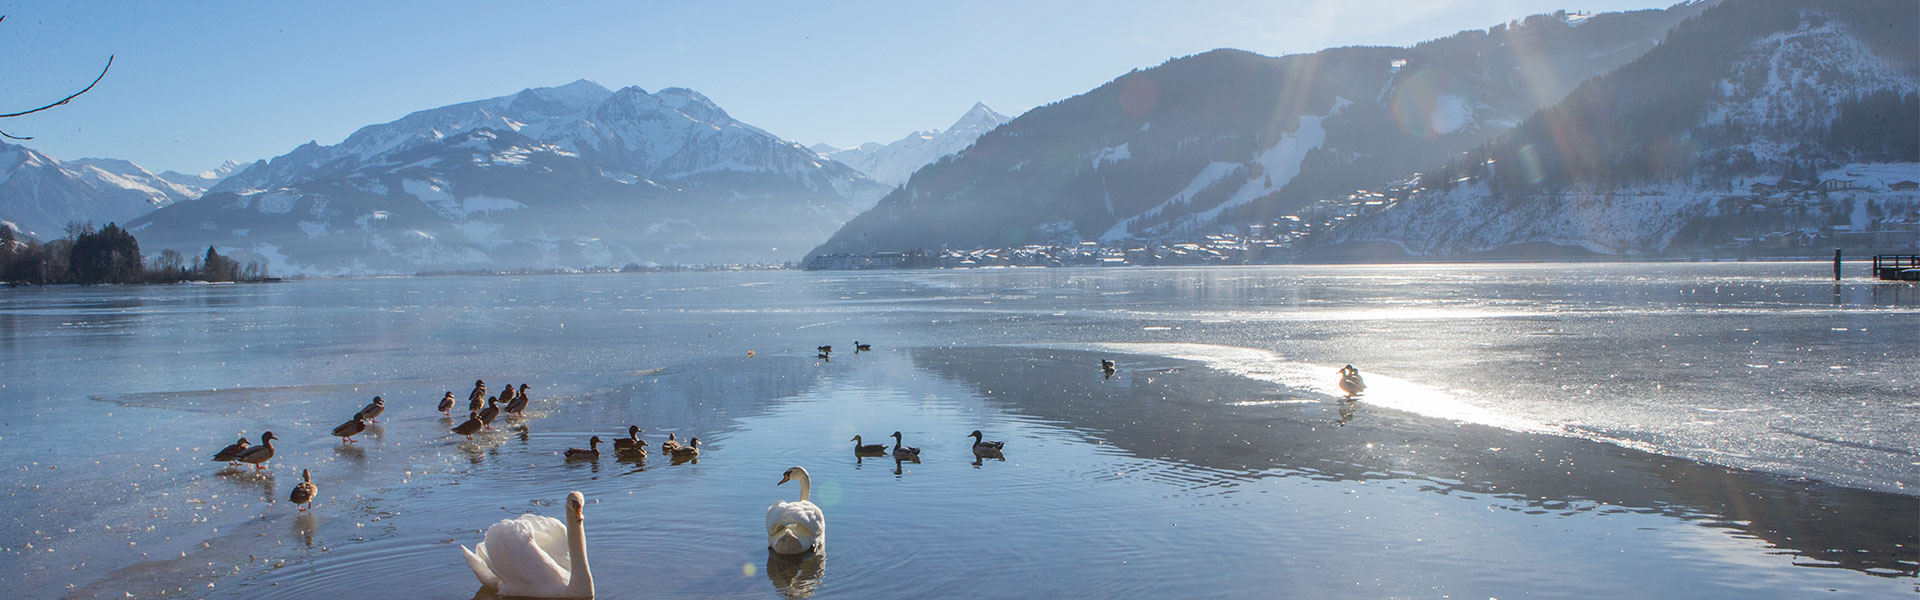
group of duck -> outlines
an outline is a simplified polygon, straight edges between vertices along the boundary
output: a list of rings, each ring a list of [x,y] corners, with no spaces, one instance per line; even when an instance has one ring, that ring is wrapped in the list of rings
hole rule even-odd
[[[817,358],[824,361],[830,361],[833,349],[833,345],[823,345],[817,347]],[[856,340],[854,343],[855,353],[872,351],[871,344],[861,343]],[[749,356],[753,355],[750,350]]]
[[[639,434],[644,432],[637,426],[630,424],[626,438],[615,438],[612,445],[617,456],[624,459],[645,459],[648,455],[647,444],[639,438]],[[676,461],[697,458],[700,452],[700,439],[694,436],[684,445],[678,441],[675,434],[669,433],[668,438],[660,444],[661,455],[673,457]],[[601,454],[598,446],[604,441],[596,435],[590,438],[588,448],[568,448],[563,455],[569,460],[589,460],[598,459]]]
[[[862,436],[856,434],[850,441],[854,443],[855,456],[885,456],[889,454],[896,459],[918,462],[922,449],[903,445],[903,437],[901,432],[897,431],[888,436],[896,440],[890,449],[885,443],[864,444]],[[976,456],[992,457],[999,456],[1005,445],[1003,441],[984,440],[984,434],[979,430],[975,430],[966,436],[974,439],[971,449]]]
[[[467,407],[469,411],[468,419],[452,428],[450,432],[464,436],[470,440],[472,435],[484,429],[491,429],[491,424],[503,413],[515,416],[522,415],[532,399],[527,393],[529,385],[522,383],[517,390],[509,383],[498,396],[489,396],[485,380],[476,380],[474,389],[470,392]],[[456,401],[453,391],[447,391],[437,406],[439,412],[450,415]]]

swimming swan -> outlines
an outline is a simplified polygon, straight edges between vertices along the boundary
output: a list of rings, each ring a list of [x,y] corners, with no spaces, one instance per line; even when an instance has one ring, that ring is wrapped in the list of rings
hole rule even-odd
[[[586,598],[594,596],[594,586],[588,564],[583,526],[584,496],[577,490],[567,496],[567,520],[564,524],[554,518],[528,513],[514,519],[500,521],[487,529],[483,541],[469,551],[463,544],[462,551],[468,565],[483,586],[495,588],[500,595],[549,598]]]
[[[786,471],[777,486],[791,480],[798,480],[800,487],[800,500],[791,502],[783,501],[775,503],[768,508],[766,516],[769,549],[778,554],[790,555],[800,554],[823,549],[825,540],[825,520],[822,510],[810,501],[810,476],[803,467],[795,466]]]

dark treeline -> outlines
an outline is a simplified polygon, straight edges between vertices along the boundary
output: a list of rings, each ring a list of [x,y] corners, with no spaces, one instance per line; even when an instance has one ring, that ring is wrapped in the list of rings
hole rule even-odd
[[[236,260],[219,254],[210,246],[203,256],[195,256],[190,262],[178,250],[164,250],[153,257],[150,265],[142,255],[137,238],[113,222],[97,230],[89,223],[68,225],[66,237],[43,243],[18,239],[11,228],[0,225],[0,280],[11,285],[135,283],[167,283],[187,281],[234,282],[264,281],[270,279],[265,265],[251,261],[243,266]]]

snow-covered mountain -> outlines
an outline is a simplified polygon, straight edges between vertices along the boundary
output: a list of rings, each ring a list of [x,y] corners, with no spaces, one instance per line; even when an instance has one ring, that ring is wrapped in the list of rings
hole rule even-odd
[[[59,237],[69,222],[93,222],[96,226],[112,222],[125,223],[159,208],[197,197],[202,190],[172,182],[125,160],[92,158],[62,161],[23,146],[0,143],[0,218],[35,238],[48,239]]]
[[[191,196],[195,199],[226,178],[251,165],[229,159],[213,169],[194,174],[188,174],[170,170],[162,172],[158,175],[161,179],[186,189],[195,191]]]
[[[941,158],[955,154],[973,144],[979,137],[1012,119],[996,112],[982,103],[977,103],[944,131],[937,129],[914,132],[889,144],[870,142],[855,147],[842,149],[818,143],[810,148],[828,158],[847,165],[884,184],[897,187],[905,184],[914,171]]]
[[[569,84],[415,112],[392,122],[364,127],[336,145],[305,144],[284,155],[250,165],[215,185],[204,197],[159,211],[129,225],[145,247],[219,247],[223,253],[259,255],[278,273],[407,273],[425,270],[588,267],[643,263],[779,262],[798,258],[805,248],[875,201],[887,189],[858,172],[733,118],[704,95],[679,87],[650,93],[634,86],[614,91],[584,80]]]
[[[1319,240],[1314,253],[1323,257],[1385,258],[1527,253],[1676,256],[1819,253],[1836,246],[1879,252],[1920,248],[1920,157],[1920,52],[1911,34],[1920,28],[1920,14],[1909,1],[1810,2],[1791,0],[1728,0],[1674,29],[1661,47],[1603,77],[1596,78],[1501,139],[1427,172],[1422,193],[1352,218]]]
[[[1192,236],[1285,215],[1330,194],[1349,192],[1425,168],[1505,133],[1537,110],[1560,100],[1581,81],[1627,63],[1655,47],[1669,28],[1708,6],[1689,2],[1667,9],[1593,15],[1545,14],[1404,48],[1351,47],[1277,58],[1224,49],[1172,60],[1157,67],[1127,73],[1087,93],[1035,109],[980,137],[967,150],[924,166],[874,208],[849,223],[811,254],[947,248],[957,249]]]

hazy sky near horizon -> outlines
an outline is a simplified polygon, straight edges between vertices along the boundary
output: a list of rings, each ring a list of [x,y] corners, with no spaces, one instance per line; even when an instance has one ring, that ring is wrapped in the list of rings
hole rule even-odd
[[[247,161],[280,155],[309,140],[332,145],[361,127],[429,108],[588,79],[607,87],[690,87],[710,97],[736,118],[802,144],[888,142],[920,129],[944,128],[978,100],[1009,116],[1081,93],[1134,69],[1224,46],[1279,56],[1349,45],[1405,45],[1558,9],[1604,12],[1668,6],[1671,2],[1600,0],[1571,5],[1540,0],[1115,1],[742,3],[588,2],[530,3],[484,2],[140,2],[110,1],[0,4],[0,62],[8,76],[0,89],[0,113],[43,105],[84,86],[114,54],[113,69],[95,90],[60,108],[0,122],[0,131],[37,138],[20,143],[64,160],[85,157],[127,158],[153,171],[199,172],[228,159]]]

